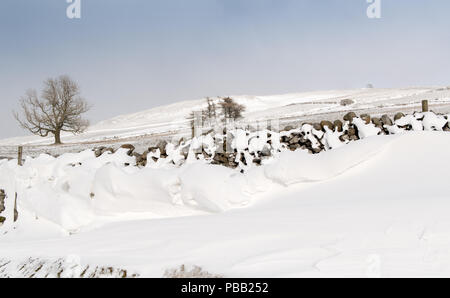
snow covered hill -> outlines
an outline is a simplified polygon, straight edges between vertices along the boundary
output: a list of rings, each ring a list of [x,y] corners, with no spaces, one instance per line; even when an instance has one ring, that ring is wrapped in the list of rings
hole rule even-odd
[[[301,121],[319,121],[330,117],[341,118],[346,112],[351,111],[376,115],[385,113],[390,114],[397,112],[411,112],[419,109],[421,100],[426,99],[430,100],[430,108],[437,112],[442,112],[446,114],[450,112],[450,88],[442,87],[390,89],[360,89],[321,91],[281,95],[261,96],[232,96],[237,102],[246,106],[245,121],[251,122],[269,119],[280,119],[281,124],[288,124]],[[168,136],[184,136],[190,134],[190,128],[186,117],[190,112],[204,108],[206,104],[204,98],[199,100],[185,101],[127,115],[122,115],[93,125],[83,134],[75,136],[69,134],[63,135],[63,142],[70,144],[76,144],[94,142],[112,142],[119,139],[158,138]],[[52,144],[53,139],[30,136],[0,140],[0,157],[2,146],[35,145]],[[341,106],[341,101],[346,99],[353,101],[353,105]]]
[[[64,155],[58,164],[37,160],[31,167],[15,168],[12,162],[3,176],[16,177],[16,187],[33,190],[40,184],[41,192],[19,203],[20,220],[1,227],[0,276],[27,276],[19,269],[23,265],[36,276],[54,275],[52,264],[69,275],[89,266],[121,269],[142,276],[161,277],[168,269],[197,266],[215,274],[231,277],[374,276],[450,276],[450,221],[448,214],[450,207],[448,183],[450,136],[449,132],[411,132],[399,135],[370,137],[314,156],[301,151],[287,152],[271,163],[254,169],[243,175],[222,167],[195,163],[173,171],[129,169],[117,171],[115,163],[99,167],[104,161],[83,159],[82,163],[91,169],[92,180],[82,179],[81,167],[76,166],[71,170],[63,165],[70,161],[77,163],[77,155]],[[82,198],[87,190],[96,193],[92,202]],[[39,268],[38,260],[47,260],[44,270]],[[52,192],[50,187],[61,189],[59,193]],[[39,175],[31,169],[39,169]],[[130,182],[132,187],[124,188]]]

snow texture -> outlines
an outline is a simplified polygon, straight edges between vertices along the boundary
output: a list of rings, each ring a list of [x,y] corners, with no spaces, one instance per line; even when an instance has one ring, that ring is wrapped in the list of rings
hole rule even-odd
[[[161,277],[167,269],[176,268],[183,264],[199,266],[210,272],[228,277],[377,276],[450,276],[450,259],[448,255],[450,222],[448,218],[449,199],[447,177],[449,167],[450,135],[445,132],[428,132],[418,131],[391,136],[370,137],[317,155],[308,154],[303,151],[283,152],[266,165],[251,168],[244,174],[222,167],[198,161],[178,167],[152,169],[123,166],[131,158],[123,151],[96,158],[91,151],[55,158],[44,155],[27,161],[23,167],[17,167],[15,161],[0,161],[0,187],[6,190],[11,199],[11,193],[18,192],[19,221],[12,223],[11,218],[12,207],[8,199],[7,222],[0,230],[2,264],[11,263],[1,274],[8,276],[25,276],[13,265],[27,262],[29,269],[41,259],[48,266],[67,256],[76,256],[84,266],[91,265],[100,268],[122,268],[140,276]],[[431,127],[437,124],[430,120]]]

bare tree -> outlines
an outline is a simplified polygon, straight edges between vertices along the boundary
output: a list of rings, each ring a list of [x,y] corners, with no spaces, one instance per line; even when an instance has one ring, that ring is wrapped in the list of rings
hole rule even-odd
[[[199,132],[195,130],[198,129],[202,130],[204,121],[203,119],[204,115],[204,111],[191,111],[187,117],[186,115],[186,119],[189,121],[189,125],[191,129],[191,133],[192,137],[196,137],[196,132]]]
[[[217,116],[218,118],[217,112],[217,108],[215,103],[211,98],[207,97],[206,99],[207,105],[206,109],[202,110],[202,119],[203,123],[212,127],[217,124]]]
[[[192,138],[195,137],[195,119],[196,115],[194,111],[191,111],[187,117],[186,115],[186,120],[190,121],[189,122],[189,126],[191,130],[191,136]]]
[[[197,111],[192,111],[186,118],[189,122],[192,134],[194,137],[196,129],[201,129],[203,134],[203,128],[219,128],[220,126],[219,119],[224,122],[221,124],[227,124],[229,120],[236,120],[242,118],[242,114],[245,110],[245,106],[236,103],[233,99],[229,97],[221,99],[222,100],[218,105],[220,106],[220,110],[217,109],[217,105],[211,98],[207,97],[206,100],[207,105],[205,109]]]
[[[206,99],[207,103],[207,107],[205,111],[204,109],[204,117],[210,120],[217,119],[217,111],[216,105],[212,99],[208,97]]]
[[[246,110],[245,106],[237,103],[231,98],[229,97],[225,97],[219,104],[221,107],[225,122],[228,119],[236,120],[242,118],[242,113]]]
[[[29,90],[21,100],[22,115],[14,111],[14,116],[23,128],[36,135],[46,137],[50,134],[54,134],[55,144],[61,144],[61,132],[70,132],[75,134],[83,132],[88,126],[89,122],[80,116],[88,111],[90,107],[84,99],[80,95],[80,90],[78,84],[69,77],[64,75],[54,79],[47,79],[44,83],[41,99],[40,100],[35,90]]]

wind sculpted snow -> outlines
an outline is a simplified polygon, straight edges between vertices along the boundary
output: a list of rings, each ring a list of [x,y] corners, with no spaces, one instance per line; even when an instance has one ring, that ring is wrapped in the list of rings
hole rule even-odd
[[[98,215],[109,217],[126,213],[145,213],[149,218],[170,217],[201,214],[205,212],[222,212],[230,209],[243,207],[254,202],[253,195],[269,189],[272,184],[288,185],[328,180],[369,159],[391,142],[393,138],[383,136],[347,145],[338,149],[315,155],[310,154],[304,151],[284,152],[261,167],[254,167],[244,174],[228,168],[207,164],[201,161],[194,161],[178,168],[172,165],[166,165],[162,168],[143,168],[124,166],[132,160],[123,148],[114,154],[105,154],[96,159],[92,151],[85,151],[78,154],[65,154],[56,158],[46,155],[42,155],[35,159],[28,158],[23,167],[14,166],[15,160],[0,163],[0,171],[9,171],[9,175],[3,175],[0,179],[0,187],[5,187],[9,193],[18,192],[19,207],[35,214],[40,218],[44,218],[70,231],[75,231],[95,221]],[[14,179],[15,189],[7,188],[10,179]]]
[[[176,268],[184,264],[200,266],[209,272],[226,277],[248,277],[411,276],[450,276],[450,233],[448,180],[450,137],[447,132],[411,132],[399,135],[370,137],[331,151],[308,157],[299,151],[260,167],[252,168],[244,174],[218,166],[195,163],[176,169],[135,169],[121,166],[127,155],[106,155],[110,163],[82,155],[62,156],[58,159],[43,157],[25,165],[22,172],[9,162],[0,162],[1,184],[9,183],[4,175],[8,173],[22,199],[19,203],[19,221],[2,227],[0,254],[4,261],[18,264],[31,257],[53,261],[73,255],[78,256],[83,267],[90,265],[119,268],[147,277],[161,277],[167,269]],[[95,220],[85,220],[68,225],[75,229],[69,234],[60,221],[32,206],[60,204],[55,210],[67,210],[77,217],[83,215],[58,200],[63,190],[69,200],[87,202],[86,210],[95,213]],[[23,191],[29,187],[46,190],[53,197],[33,196],[23,197]],[[66,178],[69,171],[79,171],[78,176],[88,175],[92,180]],[[132,209],[135,199],[144,210]],[[127,183],[132,183],[134,189],[125,192]],[[152,191],[146,188],[146,182],[153,184]],[[87,192],[98,191],[92,199]],[[117,206],[124,208],[123,213],[117,213]],[[73,167],[67,162],[82,162]],[[147,209],[153,204],[162,208]],[[137,178],[140,172],[145,178]]]

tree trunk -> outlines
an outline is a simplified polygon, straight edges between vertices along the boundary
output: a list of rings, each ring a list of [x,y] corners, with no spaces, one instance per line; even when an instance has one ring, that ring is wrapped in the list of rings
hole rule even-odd
[[[60,137],[61,131],[59,130],[57,130],[54,132],[55,142],[54,144],[57,145],[62,144],[61,141],[61,135]]]

